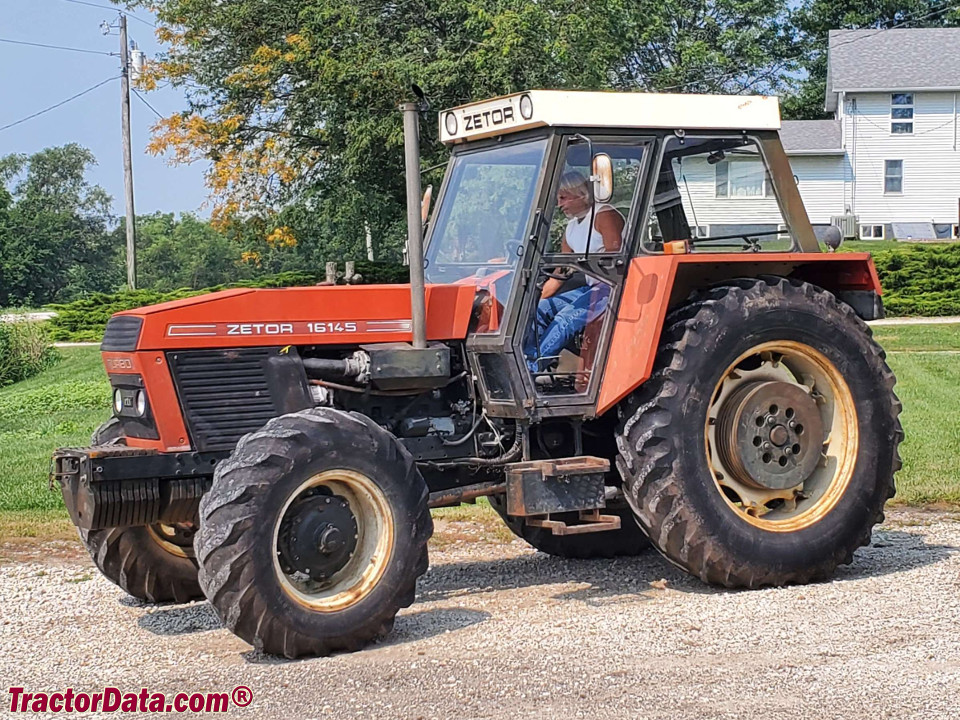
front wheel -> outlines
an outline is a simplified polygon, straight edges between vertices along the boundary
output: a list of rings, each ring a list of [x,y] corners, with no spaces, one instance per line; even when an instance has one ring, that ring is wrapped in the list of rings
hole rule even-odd
[[[362,415],[318,407],[277,418],[241,439],[231,458],[217,466],[212,487],[200,502],[201,521],[195,544],[200,567],[200,586],[227,627],[240,637],[266,653],[296,657],[357,649],[391,629],[397,611],[414,601],[416,579],[427,570],[427,542],[432,532],[427,488],[413,460],[392,435]]]
[[[133,597],[150,603],[173,602],[186,602],[203,597],[197,578],[198,572],[192,546],[195,526],[188,522],[171,525],[163,524],[93,530],[79,530],[80,536],[92,559],[102,574]],[[95,446],[125,443],[122,428],[117,418],[111,418],[95,430],[90,443]]]
[[[810,284],[772,278],[744,280],[712,289],[668,317],[653,375],[621,409],[618,464],[632,508],[657,549],[672,562],[707,582],[734,588],[798,583],[829,577],[840,564],[851,562],[855,549],[869,542],[873,526],[883,520],[883,505],[894,493],[894,474],[901,466],[897,449],[903,435],[899,420],[900,404],[893,391],[895,379],[867,326],[831,294]]]

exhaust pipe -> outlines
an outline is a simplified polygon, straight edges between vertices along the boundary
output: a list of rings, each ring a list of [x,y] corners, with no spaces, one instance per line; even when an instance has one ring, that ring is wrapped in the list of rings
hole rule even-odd
[[[426,348],[425,290],[421,198],[419,147],[419,108],[417,103],[410,102],[401,104],[400,108],[403,113],[407,214],[408,237],[407,241],[409,262],[411,294],[412,346],[419,349]]]

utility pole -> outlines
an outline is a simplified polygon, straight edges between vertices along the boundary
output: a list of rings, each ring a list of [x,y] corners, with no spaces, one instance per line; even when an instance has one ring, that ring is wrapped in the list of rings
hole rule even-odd
[[[130,289],[136,289],[135,219],[132,162],[130,118],[130,73],[129,50],[127,32],[127,17],[121,13],[119,20],[122,71],[121,78],[122,100],[122,136],[126,215],[126,252],[127,284]]]

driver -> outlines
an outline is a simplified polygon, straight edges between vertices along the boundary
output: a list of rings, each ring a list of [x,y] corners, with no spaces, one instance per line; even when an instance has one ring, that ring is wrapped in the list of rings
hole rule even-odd
[[[559,356],[560,351],[589,323],[605,311],[611,287],[587,275],[585,285],[559,293],[565,281],[551,276],[544,284],[532,327],[526,338],[524,352],[530,370],[535,373],[546,369],[540,365],[548,365]],[[578,171],[568,171],[562,176],[556,204],[568,219],[561,244],[562,253],[585,254],[589,241],[589,253],[616,252],[620,250],[625,220],[621,213],[608,203],[595,204],[593,231],[590,233],[591,193],[588,179]]]

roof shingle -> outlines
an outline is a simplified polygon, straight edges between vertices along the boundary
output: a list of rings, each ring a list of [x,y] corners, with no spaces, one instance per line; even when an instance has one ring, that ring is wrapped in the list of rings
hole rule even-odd
[[[947,89],[952,90],[960,89],[960,28],[912,28],[884,30],[830,30],[829,35],[829,53],[826,94],[826,110],[835,110],[837,106],[837,94],[842,91],[890,91]]]
[[[783,121],[781,126],[780,137],[787,154],[815,154],[819,151],[829,154],[842,152],[840,120],[830,119],[828,120],[805,120]]]

